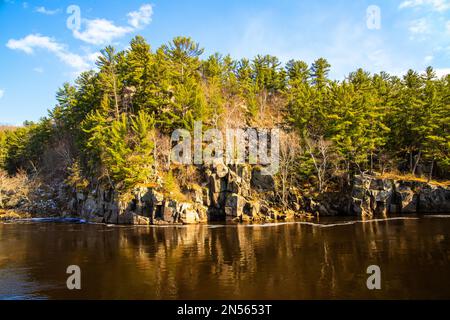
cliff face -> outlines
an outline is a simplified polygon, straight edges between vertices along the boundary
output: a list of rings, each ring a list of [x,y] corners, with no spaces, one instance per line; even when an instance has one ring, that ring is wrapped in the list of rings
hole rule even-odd
[[[129,224],[201,223],[211,221],[267,221],[291,218],[293,214],[277,212],[271,204],[275,202],[275,182],[272,176],[264,176],[258,167],[251,167],[247,165],[226,166],[222,163],[216,163],[204,169],[204,183],[189,190],[191,200],[175,200],[171,194],[163,194],[164,190],[158,191],[153,188],[138,188],[133,191],[133,199],[127,203],[120,202],[114,191],[99,187],[91,193],[78,193],[69,201],[68,212],[77,214],[91,221],[110,223]]]
[[[306,197],[296,190],[291,188],[287,197],[290,206],[283,209],[280,203],[279,187],[272,176],[262,174],[260,167],[247,165],[226,166],[222,163],[215,163],[202,169],[202,182],[186,191],[186,197],[181,198],[161,187],[155,188],[141,187],[134,189],[128,201],[119,200],[119,196],[114,190],[99,186],[94,187],[78,192],[70,188],[62,181],[43,186],[26,180],[7,190],[0,188],[0,208],[32,213],[39,216],[57,215],[70,216],[76,215],[92,222],[116,224],[191,224],[218,221],[250,221],[261,222],[287,220],[306,214],[325,216],[347,215],[373,217],[394,214],[423,213],[450,213],[450,188],[417,181],[386,179],[370,176],[355,176],[352,188],[347,191],[324,193],[315,198]],[[19,187],[21,184],[28,188]]]
[[[379,215],[405,213],[450,213],[450,189],[447,187],[436,186],[425,182],[375,178],[368,176],[355,176],[354,186],[350,198],[348,211],[353,214],[370,216]]]
[[[166,195],[151,188],[139,188],[134,191],[132,200],[127,203],[120,203],[113,191],[98,188],[91,194],[78,193],[69,203],[69,212],[75,212],[82,217],[91,221],[119,224],[166,224],[179,223],[190,224],[214,221],[271,221],[291,219],[303,213],[309,213],[323,216],[338,215],[348,215],[372,217],[391,214],[422,213],[450,213],[450,188],[435,186],[424,182],[383,179],[370,176],[356,176],[350,192],[330,193],[323,194],[317,199],[304,198],[293,193],[289,194],[290,207],[296,209],[277,210],[276,184],[273,177],[262,175],[259,167],[241,166],[226,166],[219,163],[206,168],[203,185],[190,191],[192,201],[182,201],[173,199],[170,194]]]

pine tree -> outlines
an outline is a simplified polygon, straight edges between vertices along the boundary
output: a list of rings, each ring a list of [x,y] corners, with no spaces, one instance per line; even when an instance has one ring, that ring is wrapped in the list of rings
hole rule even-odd
[[[117,66],[118,56],[116,53],[115,48],[111,46],[107,46],[105,49],[101,50],[101,55],[96,63],[100,70],[99,76],[99,80],[104,92],[113,97],[115,117],[118,118],[119,116],[119,103],[120,105],[119,97],[119,93],[120,89],[119,84]]]

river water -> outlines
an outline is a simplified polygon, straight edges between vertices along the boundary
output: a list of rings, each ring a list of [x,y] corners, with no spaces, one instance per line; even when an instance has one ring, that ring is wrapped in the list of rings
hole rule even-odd
[[[410,217],[360,222],[351,220],[323,220],[319,222],[254,225],[210,225],[154,227],[114,226],[95,224],[26,221],[0,224],[0,299],[304,299],[369,299],[450,298],[450,216]],[[81,290],[68,290],[66,284],[68,265],[78,265],[81,270]],[[366,281],[369,276],[366,272],[369,265],[379,265],[381,273],[381,290],[367,290]]]

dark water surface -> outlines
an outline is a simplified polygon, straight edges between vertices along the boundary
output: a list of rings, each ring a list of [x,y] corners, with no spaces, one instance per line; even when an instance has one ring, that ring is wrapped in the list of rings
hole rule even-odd
[[[347,221],[330,224],[308,224],[296,223],[272,225],[218,225],[151,227],[126,227],[86,224],[35,222],[0,224],[0,299],[69,299],[76,298],[99,299],[319,299],[338,298],[347,299],[378,298],[397,299],[420,298],[450,298],[450,218],[444,216],[399,218],[363,222]],[[80,265],[82,290],[69,291],[66,286],[66,268],[70,265]],[[380,265],[382,290],[371,291],[366,288],[366,270],[369,265]]]

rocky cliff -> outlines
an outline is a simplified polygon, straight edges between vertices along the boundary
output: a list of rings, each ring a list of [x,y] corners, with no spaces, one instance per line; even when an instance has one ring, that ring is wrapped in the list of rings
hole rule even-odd
[[[100,185],[94,186],[78,191],[70,188],[61,181],[50,186],[37,186],[26,193],[17,188],[6,191],[0,190],[0,208],[17,210],[42,215],[78,216],[93,222],[116,224],[191,224],[215,221],[250,221],[261,222],[287,220],[308,215],[328,216],[347,215],[372,217],[393,214],[424,213],[450,213],[450,188],[417,181],[387,179],[371,176],[356,176],[349,190],[323,193],[315,197],[307,196],[293,188],[289,189],[288,200],[290,206],[283,208],[280,204],[279,188],[274,177],[262,174],[261,168],[257,166],[241,165],[227,166],[220,162],[202,168],[202,182],[183,191],[187,197],[180,198],[161,187],[140,187],[133,190],[131,197],[127,201],[121,200],[115,191]]]
[[[205,171],[204,184],[191,190],[191,201],[179,201],[152,188],[139,188],[133,191],[133,199],[128,203],[120,203],[112,190],[105,190],[100,187],[91,193],[79,193],[70,201],[69,210],[91,221],[125,224],[156,224],[179,223],[189,224],[213,221],[271,221],[291,219],[298,215],[307,214],[326,216],[334,215],[375,216],[405,213],[450,213],[450,191],[448,187],[435,186],[425,182],[384,179],[371,176],[356,176],[351,191],[343,192],[326,193],[315,199],[300,196],[292,191],[289,197],[291,209],[277,209],[276,184],[273,177],[262,175],[260,168],[243,165],[239,166],[226,166],[220,163],[209,166]]]
[[[425,182],[375,178],[370,176],[357,176],[354,180],[354,184],[350,198],[348,212],[352,214],[369,216],[380,215],[404,213],[450,213],[450,188],[433,185]]]
[[[203,183],[190,189],[188,200],[178,200],[156,188],[139,187],[134,190],[132,200],[125,203],[118,200],[118,195],[112,190],[99,186],[90,192],[75,192],[67,207],[67,214],[76,214],[91,221],[117,224],[155,224],[178,223],[191,224],[212,221],[266,221],[292,218],[294,214],[290,211],[281,213],[272,205],[275,201],[275,182],[272,176],[263,175],[260,168],[243,165],[227,166],[219,162],[205,168],[204,173]]]

